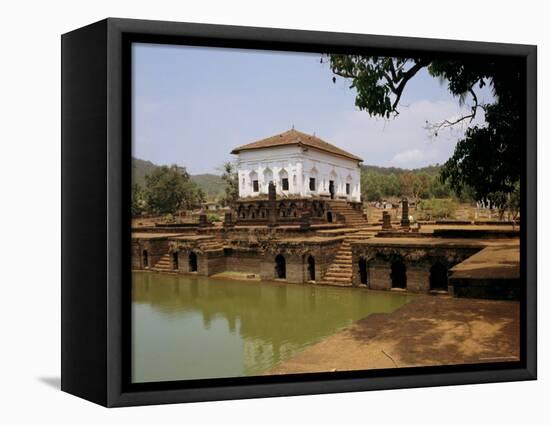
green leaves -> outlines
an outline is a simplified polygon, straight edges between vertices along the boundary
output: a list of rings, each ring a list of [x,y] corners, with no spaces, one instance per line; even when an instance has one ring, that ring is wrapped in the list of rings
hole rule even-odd
[[[448,186],[442,183],[438,173],[439,167],[434,165],[427,168],[412,171],[400,169],[394,169],[374,168],[379,170],[373,170],[372,166],[365,166],[361,172],[361,187],[363,194],[363,198],[369,201],[375,201],[406,196],[416,199],[425,198],[446,198],[452,196],[452,192]],[[397,170],[397,172],[387,172],[391,170]]]
[[[143,198],[148,212],[158,214],[174,214],[181,209],[189,209],[197,206],[204,201],[204,194],[191,179],[185,168],[174,165],[170,166],[162,166],[157,168],[151,173],[145,176],[145,189],[143,193]]]
[[[234,164],[230,162],[225,162],[222,167],[223,173],[221,177],[226,184],[225,191],[225,198],[221,201],[225,205],[231,205],[238,199],[239,195],[238,178],[238,174],[236,168]]]
[[[469,95],[473,100],[471,113],[455,122],[448,123],[449,127],[461,121],[466,122],[476,116],[477,108],[483,108],[487,125],[468,128],[464,138],[457,143],[454,154],[444,165],[441,176],[458,195],[468,190],[478,200],[495,198],[498,193],[511,194],[519,181],[522,150],[524,143],[524,122],[522,116],[525,85],[524,66],[520,60],[482,57],[459,59],[396,58],[360,55],[338,55],[329,55],[330,67],[333,73],[333,81],[339,76],[351,81],[351,88],[356,90],[355,106],[373,116],[389,118],[398,114],[399,101],[407,84],[420,69],[427,67],[429,74],[447,84],[448,89],[462,104]],[[493,104],[479,105],[475,90],[491,85],[495,100]]]

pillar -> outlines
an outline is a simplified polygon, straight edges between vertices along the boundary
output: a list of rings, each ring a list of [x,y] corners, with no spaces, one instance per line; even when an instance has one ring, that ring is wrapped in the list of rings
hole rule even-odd
[[[402,198],[402,211],[401,226],[405,228],[409,228],[410,226],[409,216],[408,201],[406,198]]]

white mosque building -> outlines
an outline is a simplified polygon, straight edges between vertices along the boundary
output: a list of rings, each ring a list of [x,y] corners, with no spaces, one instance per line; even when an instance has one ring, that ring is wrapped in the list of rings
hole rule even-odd
[[[357,202],[361,201],[360,175],[360,164],[362,159],[314,136],[297,131],[294,128],[283,133],[235,148],[231,153],[238,156],[237,166],[239,181],[239,198],[263,196],[267,194],[269,182],[274,182],[278,196],[284,196],[300,198],[320,197]]]

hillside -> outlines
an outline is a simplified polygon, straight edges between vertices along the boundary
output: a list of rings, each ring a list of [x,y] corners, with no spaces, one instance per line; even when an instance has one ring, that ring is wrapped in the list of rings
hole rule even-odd
[[[205,193],[208,200],[215,200],[225,194],[225,183],[220,176],[212,174],[199,174],[197,175],[191,175],[191,180],[195,182],[203,191]],[[145,183],[145,175],[151,173],[155,168],[159,166],[149,161],[136,158],[132,158],[132,176],[133,182],[143,186]]]
[[[143,186],[145,182],[145,175],[150,173],[158,166],[153,163],[149,161],[143,160],[136,158],[132,158],[132,182]]]
[[[215,200],[225,195],[225,183],[220,176],[212,174],[201,174],[197,175],[191,175],[191,179],[204,191],[208,200]]]
[[[363,172],[367,171],[376,173],[382,175],[389,175],[391,174],[398,175],[402,174],[406,172],[421,173],[425,173],[431,176],[435,176],[439,174],[441,167],[438,163],[435,165],[431,165],[420,168],[414,169],[407,169],[395,167],[386,167],[371,165],[362,165],[361,168]]]

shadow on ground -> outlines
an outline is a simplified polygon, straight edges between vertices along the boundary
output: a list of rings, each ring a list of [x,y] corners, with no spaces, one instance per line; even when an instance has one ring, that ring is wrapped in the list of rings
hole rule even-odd
[[[61,386],[61,381],[60,377],[39,377],[38,380],[39,381],[55,389],[60,390]]]
[[[405,306],[393,314],[365,319],[349,330],[356,343],[371,344],[375,341],[387,348],[399,366],[438,365],[446,365],[519,359],[519,303],[495,301],[433,297],[422,297]]]

